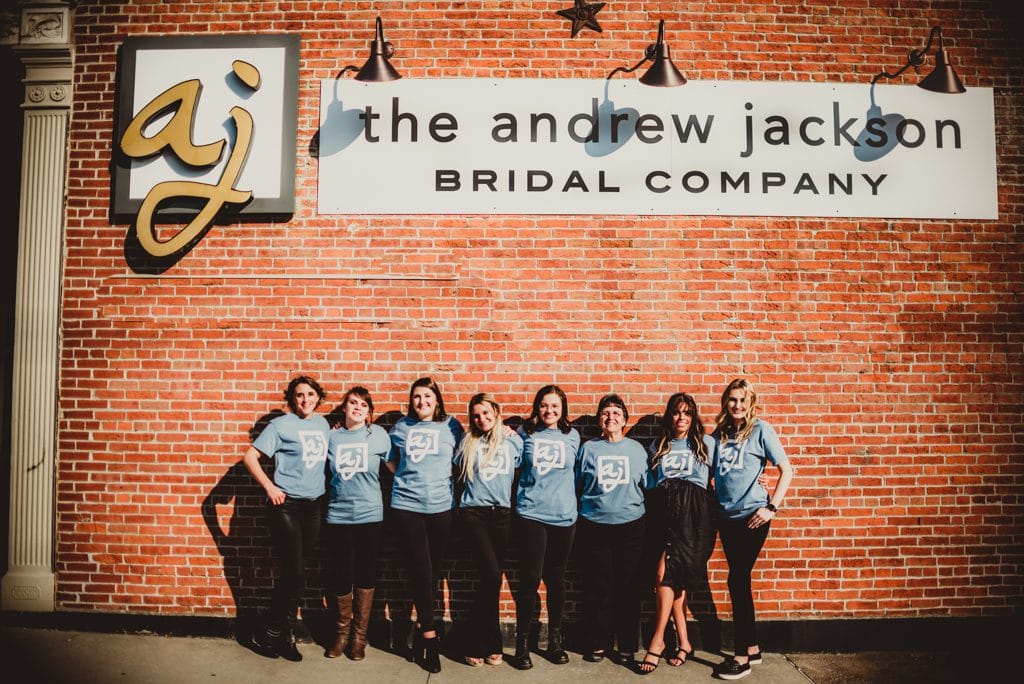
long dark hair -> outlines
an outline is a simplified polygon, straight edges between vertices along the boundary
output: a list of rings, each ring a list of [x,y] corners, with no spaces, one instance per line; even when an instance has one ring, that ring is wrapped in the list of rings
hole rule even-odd
[[[407,417],[414,419],[418,418],[413,406],[413,394],[416,389],[421,387],[425,387],[431,390],[435,396],[437,401],[431,421],[443,421],[448,417],[444,407],[444,403],[439,385],[430,377],[421,377],[412,383],[410,387],[409,398],[407,409]]]
[[[568,404],[566,394],[558,385],[547,385],[539,389],[534,398],[531,413],[528,419],[524,422],[523,427],[524,431],[528,434],[532,434],[537,431],[540,421],[539,415],[540,405],[544,397],[550,394],[555,394],[560,398],[562,407],[562,414],[559,419],[557,425],[558,429],[563,433],[568,434],[572,429],[568,419]]]
[[[660,433],[650,460],[650,469],[656,468],[661,458],[671,450],[671,443],[675,437],[675,419],[673,415],[676,411],[688,409],[691,417],[691,423],[686,435],[687,444],[698,460],[705,465],[709,462],[709,455],[703,439],[705,432],[696,403],[692,396],[686,393],[680,392],[669,396],[660,424]]]

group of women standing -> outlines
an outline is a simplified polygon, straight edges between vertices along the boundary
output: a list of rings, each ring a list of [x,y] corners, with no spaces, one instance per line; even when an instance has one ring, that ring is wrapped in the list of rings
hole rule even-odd
[[[583,443],[568,421],[568,400],[558,385],[547,385],[536,392],[530,415],[516,433],[503,424],[500,406],[490,394],[475,394],[468,405],[469,433],[445,409],[441,390],[430,377],[412,383],[407,411],[388,434],[372,423],[373,403],[366,388],[352,387],[342,400],[343,424],[333,429],[315,411],[325,393],[312,378],[294,378],[285,393],[291,412],[272,420],[245,455],[247,468],[268,493],[271,534],[282,564],[266,625],[253,640],[263,654],[301,660],[289,627],[299,602],[304,560],[319,530],[326,467],[330,491],[326,515],[330,573],[329,592],[336,603],[337,637],[324,655],[364,658],[384,513],[379,478],[381,463],[394,474],[390,512],[407,556],[410,589],[417,616],[415,659],[428,672],[441,671],[434,605],[439,570],[456,514],[476,562],[479,574],[465,658],[470,666],[499,665],[503,660],[498,606],[505,551],[513,529],[518,533],[519,582],[516,594],[516,646],[513,666],[531,669],[530,634],[540,581],[545,583],[548,618],[548,659],[555,664],[568,663],[561,626],[565,600],[565,571],[577,533],[584,587],[585,660],[630,662],[638,647],[640,602],[652,583],[643,578],[642,550],[648,525],[657,538],[656,621],[646,655],[636,666],[638,673],[651,673],[665,656],[669,665],[682,665],[693,651],[684,623],[687,603],[704,632],[705,646],[718,643],[720,627],[710,596],[706,568],[718,529],[729,566],[728,585],[733,607],[736,652],[715,673],[725,680],[745,676],[760,659],[750,581],[752,569],[793,473],[774,430],[756,417],[756,395],[747,380],[734,380],[725,390],[713,433],[706,436],[694,399],[683,392],[669,398],[658,437],[648,450],[624,434],[630,416],[622,398],[612,393],[599,400],[596,416],[601,436]],[[770,462],[781,474],[770,498],[763,472]],[[678,641],[667,654],[666,631],[672,617]],[[276,461],[272,480],[261,467],[260,454]]]

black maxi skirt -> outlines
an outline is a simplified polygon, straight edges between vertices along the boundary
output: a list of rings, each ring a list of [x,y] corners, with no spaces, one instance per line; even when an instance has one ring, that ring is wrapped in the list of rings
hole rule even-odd
[[[715,534],[714,528],[713,495],[706,489],[686,480],[675,478],[663,481],[655,490],[655,520],[658,527],[658,548],[665,551],[665,571],[660,585],[670,587],[676,592],[699,589],[707,582],[707,563],[713,549]]]

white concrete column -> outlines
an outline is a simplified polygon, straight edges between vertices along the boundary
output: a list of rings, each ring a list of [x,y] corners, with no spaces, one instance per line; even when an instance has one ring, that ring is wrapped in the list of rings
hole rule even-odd
[[[50,611],[55,610],[55,460],[60,348],[60,301],[64,236],[68,124],[72,101],[73,64],[71,14],[73,2],[43,2],[30,0],[22,2],[15,51],[25,68],[24,123],[15,311],[12,401],[9,549],[9,570],[0,582],[0,606],[3,610]]]

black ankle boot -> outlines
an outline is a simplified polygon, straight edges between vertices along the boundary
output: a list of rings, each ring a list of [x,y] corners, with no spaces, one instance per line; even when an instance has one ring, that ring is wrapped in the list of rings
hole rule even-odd
[[[251,646],[254,651],[268,658],[279,658],[279,646],[281,638],[281,633],[279,629],[276,629],[268,625],[257,629],[252,636]]]
[[[283,630],[281,636],[278,646],[278,654],[283,658],[292,662],[300,662],[303,658],[296,646],[296,640],[293,632],[290,627]]]
[[[518,670],[527,670],[532,668],[533,664],[530,656],[529,645],[529,635],[528,634],[517,634],[516,643],[516,647],[513,664]]]
[[[439,654],[439,637],[435,635],[433,638],[426,638],[420,637],[421,649],[417,649],[417,653],[420,666],[429,673],[441,673],[441,666]]]
[[[569,662],[569,657],[563,646],[563,635],[560,627],[549,627],[548,636],[548,647],[547,654],[548,660],[554,664],[565,664]]]

